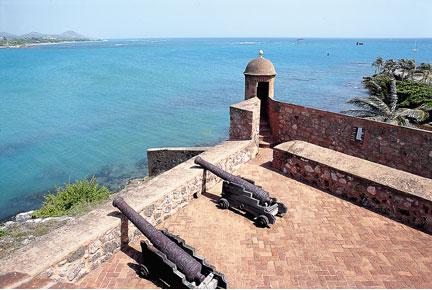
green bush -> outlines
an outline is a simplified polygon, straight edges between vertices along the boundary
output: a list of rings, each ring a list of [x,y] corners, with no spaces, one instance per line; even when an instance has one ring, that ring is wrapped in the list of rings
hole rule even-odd
[[[6,236],[7,234],[8,233],[4,230],[1,230],[0,228],[0,237]]]
[[[62,187],[58,188],[56,194],[49,194],[45,196],[45,199],[42,207],[33,213],[33,217],[38,218],[59,216],[76,214],[80,212],[88,206],[97,202],[107,199],[111,193],[107,187],[98,184],[95,177],[91,177],[93,178],[76,181],[75,183],[69,183]]]
[[[401,107],[408,107],[413,108],[422,105],[432,106],[432,86],[428,84],[424,83],[417,82],[417,81],[406,80],[404,81],[397,81],[397,92],[399,99]]]

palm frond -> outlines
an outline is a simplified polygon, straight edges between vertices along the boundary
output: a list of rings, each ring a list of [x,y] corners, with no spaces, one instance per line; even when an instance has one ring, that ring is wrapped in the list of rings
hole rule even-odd
[[[395,125],[396,125],[408,127],[414,127],[407,118],[406,118],[402,116],[397,116],[391,121],[393,122],[388,122]]]
[[[382,114],[381,113],[376,107],[371,105],[366,102],[364,102],[362,98],[353,98],[349,100],[348,99],[347,103],[351,104],[357,107],[362,110],[368,111],[376,115]]]
[[[417,122],[421,122],[426,121],[429,117],[429,113],[425,111],[419,109],[415,109],[401,108],[402,109],[398,109],[396,113],[397,113],[398,116],[405,117],[415,120]]]
[[[349,110],[341,111],[342,114],[346,114],[351,116],[363,118],[371,117],[375,117],[377,116],[376,113],[370,110],[352,109]]]
[[[432,111],[432,105],[427,103],[424,103],[417,108],[417,109],[425,111]]]
[[[363,109],[366,110],[370,111],[377,115],[384,115],[386,116],[391,114],[391,113],[387,105],[380,98],[375,96],[373,96],[366,98],[362,98],[356,97],[348,100],[347,103],[354,105]]]
[[[365,117],[365,119],[376,121],[385,122],[387,122],[388,118],[384,116],[382,116],[376,115],[378,116],[369,117]]]
[[[370,104],[376,108],[380,111],[385,115],[390,115],[392,112],[389,107],[385,102],[385,101],[380,98],[376,96],[371,96],[367,98],[369,104]]]
[[[373,94],[378,96],[382,96],[383,95],[383,91],[381,86],[375,81],[371,79],[366,79],[364,83],[366,88]]]

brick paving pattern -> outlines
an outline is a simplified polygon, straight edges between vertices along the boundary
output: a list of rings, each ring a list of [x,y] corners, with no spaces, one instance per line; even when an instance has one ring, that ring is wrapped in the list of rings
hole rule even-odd
[[[272,155],[272,149],[261,149],[258,157],[240,168],[239,174],[252,179],[288,206],[288,213],[285,217],[277,219],[276,224],[267,229],[257,228],[250,220],[232,211],[218,209],[214,202],[221,189],[220,184],[182,209],[163,223],[159,228],[165,228],[182,238],[219,271],[225,274],[230,288],[432,288],[432,236],[399,223],[321,191],[288,178],[270,169],[269,165]],[[116,253],[110,260],[82,279],[78,286],[85,288],[157,288],[158,286],[147,280],[138,277],[134,269],[139,257],[139,244],[133,244],[127,251]]]
[[[0,288],[30,289],[50,288],[55,289],[67,289],[78,288],[78,285],[73,284],[69,283],[56,282],[51,279],[44,277],[45,278],[39,277],[30,277],[29,275],[17,272],[5,273],[7,274],[0,275]]]

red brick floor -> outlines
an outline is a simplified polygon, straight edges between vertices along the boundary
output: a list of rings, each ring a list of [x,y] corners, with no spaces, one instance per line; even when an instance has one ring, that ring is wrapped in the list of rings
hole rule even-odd
[[[0,288],[32,289],[46,288],[59,289],[65,289],[78,288],[78,285],[73,284],[69,283],[56,282],[48,278],[34,277],[29,276],[29,275],[17,272],[5,273],[7,274],[0,275]]]
[[[271,149],[261,150],[258,157],[240,168],[239,175],[251,178],[288,206],[288,215],[278,219],[275,225],[266,229],[258,228],[248,219],[231,211],[218,209],[213,201],[215,195],[220,194],[220,184],[182,209],[163,223],[159,228],[165,228],[181,237],[219,271],[225,274],[231,288],[432,288],[432,236],[399,223],[321,191],[288,178],[267,168],[272,155]],[[152,282],[138,277],[133,269],[139,249],[136,243],[127,253],[119,252],[109,261],[85,277],[78,285],[84,288],[157,288]]]

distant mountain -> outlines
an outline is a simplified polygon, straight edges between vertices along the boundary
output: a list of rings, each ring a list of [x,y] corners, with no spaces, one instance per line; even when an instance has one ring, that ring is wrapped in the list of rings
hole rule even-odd
[[[73,31],[67,31],[58,35],[58,37],[66,39],[86,39],[89,37],[84,36]]]
[[[44,39],[42,38],[47,38],[48,35],[37,32],[29,32],[31,33],[24,34],[19,37],[19,38],[24,39],[39,38]]]

